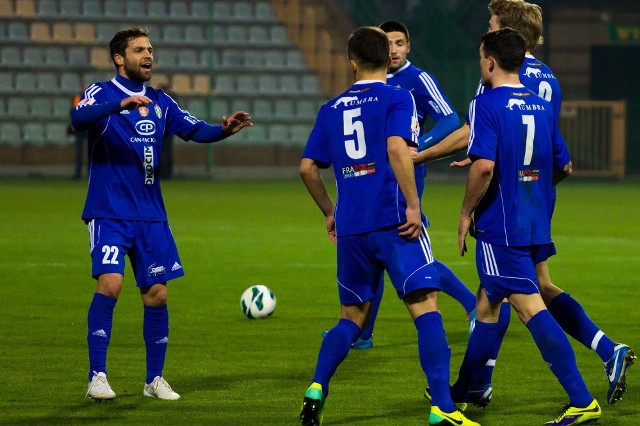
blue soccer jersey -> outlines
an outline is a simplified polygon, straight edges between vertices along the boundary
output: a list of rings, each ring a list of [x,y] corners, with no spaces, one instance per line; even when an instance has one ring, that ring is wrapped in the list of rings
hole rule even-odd
[[[418,126],[414,102],[409,91],[396,88],[379,81],[359,81],[347,91],[321,107],[302,156],[327,167],[333,165],[337,188],[337,200],[335,214],[337,236],[364,233],[404,223],[406,204],[389,163],[387,151],[387,137],[400,136],[413,146],[417,145]]]
[[[161,91],[126,79],[118,75],[110,81],[92,84],[85,92],[73,114],[87,113],[81,109],[98,108],[110,111],[89,127],[89,187],[82,218],[86,220],[94,218],[108,218],[136,220],[166,221],[167,217],[158,177],[158,168],[164,136],[175,134],[186,140],[201,126],[206,123],[195,118],[180,108],[172,98]],[[134,95],[145,95],[153,101],[150,105],[133,110],[120,110],[120,100]]]
[[[413,65],[409,60],[403,66],[391,73],[387,73],[387,84],[409,90],[412,94],[415,100],[418,119],[420,125],[419,150],[425,149],[437,143],[457,128],[460,123],[458,115],[441,89],[437,81],[432,75]],[[415,166],[416,181],[420,197],[424,188],[424,181],[427,171],[426,162]],[[428,115],[436,124],[426,133],[425,122]]]
[[[553,73],[548,66],[531,55],[526,55],[520,70],[519,75],[520,82],[527,88],[552,104],[557,119],[559,116],[562,100],[562,92],[558,81]],[[491,87],[483,86],[480,82],[476,95],[491,90]]]
[[[477,239],[488,243],[510,246],[526,246],[551,243],[550,229],[551,217],[555,195],[553,184],[554,169],[560,169],[570,161],[568,150],[558,129],[556,116],[551,104],[521,85],[503,85],[479,95],[471,102],[469,110],[471,132],[468,152],[471,157],[487,159],[495,162],[494,174],[490,184],[474,213]]]

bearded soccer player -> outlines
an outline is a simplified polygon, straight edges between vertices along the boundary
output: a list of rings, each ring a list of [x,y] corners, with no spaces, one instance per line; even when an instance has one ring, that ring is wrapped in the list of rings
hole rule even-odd
[[[118,32],[110,42],[110,54],[117,72],[113,80],[91,84],[72,113],[72,126],[79,130],[88,130],[90,156],[88,193],[82,217],[89,229],[92,276],[98,282],[88,313],[89,384],[86,395],[96,400],[114,399],[116,395],[107,380],[107,351],[112,333],[113,312],[123,285],[126,254],[128,255],[143,304],[143,333],[146,349],[146,374],[142,395],[174,401],[180,397],[162,376],[168,342],[169,322],[167,303],[167,281],[184,276],[182,265],[168,222],[160,187],[158,166],[164,136],[175,134],[183,139],[203,143],[219,141],[252,124],[248,113],[240,111],[222,119],[222,125],[212,125],[198,119],[181,109],[172,98],[161,91],[145,84],[151,79],[154,63],[153,50],[147,29],[137,27]]]

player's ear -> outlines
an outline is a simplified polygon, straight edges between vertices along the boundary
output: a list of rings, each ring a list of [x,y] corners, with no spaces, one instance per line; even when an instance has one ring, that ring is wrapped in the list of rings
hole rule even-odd
[[[489,56],[489,64],[488,68],[489,72],[493,72],[496,64],[495,58],[494,58],[491,56]]]
[[[124,62],[123,62],[124,60],[122,56],[122,55],[116,53],[115,55],[114,53],[114,61],[118,66],[122,66]]]

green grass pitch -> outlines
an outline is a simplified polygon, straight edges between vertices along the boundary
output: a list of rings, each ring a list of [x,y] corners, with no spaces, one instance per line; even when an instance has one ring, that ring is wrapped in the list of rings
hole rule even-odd
[[[86,312],[95,287],[90,275],[88,233],[80,218],[87,183],[72,180],[0,180],[0,424],[100,424],[279,425],[296,424],[303,394],[313,373],[322,332],[336,323],[339,312],[335,282],[334,248],[325,234],[323,218],[300,181],[252,182],[173,181],[162,183],[169,216],[187,276],[168,284],[171,328],[165,376],[182,398],[178,401],[161,401],[143,397],[144,355],[141,302],[128,268],[124,289],[115,311],[113,334],[108,360],[109,380],[119,397],[112,402],[96,403],[85,397],[87,377]],[[549,261],[554,282],[576,296],[591,317],[613,340],[625,342],[640,352],[640,273],[639,184],[591,183],[572,180],[560,185],[553,232],[559,253]],[[334,376],[324,415],[325,425],[426,425],[428,406],[421,396],[426,383],[417,358],[415,329],[405,309],[388,287],[379,316],[372,350],[352,351]],[[526,328],[513,316],[494,374],[494,400],[485,410],[471,406],[467,416],[487,426],[539,425],[552,419],[567,400],[564,392],[542,360]],[[423,205],[432,223],[430,232],[435,254],[475,290],[478,282],[473,259],[474,241],[469,239],[469,254],[461,259],[457,254],[457,220],[464,189],[463,183],[428,183]],[[631,368],[624,400],[612,406],[605,403],[607,383],[597,354],[572,341],[583,377],[604,410],[600,425],[615,426],[640,424],[640,364]],[[467,325],[463,308],[443,294],[439,299],[452,352],[452,380],[456,378],[466,345]],[[253,284],[267,284],[279,299],[275,315],[267,320],[247,320],[242,314],[238,300],[244,289]]]

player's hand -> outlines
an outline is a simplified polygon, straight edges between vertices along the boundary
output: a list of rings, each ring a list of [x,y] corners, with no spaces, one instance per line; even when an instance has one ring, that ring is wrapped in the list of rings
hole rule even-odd
[[[252,126],[251,117],[248,112],[242,111],[238,111],[233,113],[230,117],[223,116],[221,124],[224,132],[229,135],[235,134],[243,128],[248,126]]]
[[[337,244],[337,239],[335,223],[335,219],[333,215],[330,215],[326,217],[326,227],[330,240],[335,244]]]
[[[458,237],[459,253],[462,257],[467,251],[466,241],[466,236],[469,232],[473,236],[475,235],[475,231],[474,227],[473,220],[471,216],[461,215],[459,219]]]
[[[152,100],[146,96],[139,95],[135,95],[129,97],[122,100],[120,104],[122,110],[133,110],[138,108],[142,106],[146,106],[152,103]]]
[[[472,163],[471,159],[467,157],[467,158],[461,161],[455,161],[451,162],[449,166],[452,168],[464,168],[470,166]]]
[[[421,235],[422,231],[422,218],[421,213],[419,209],[414,209],[407,207],[406,213],[407,221],[398,227],[399,235],[409,240],[417,238]]]

